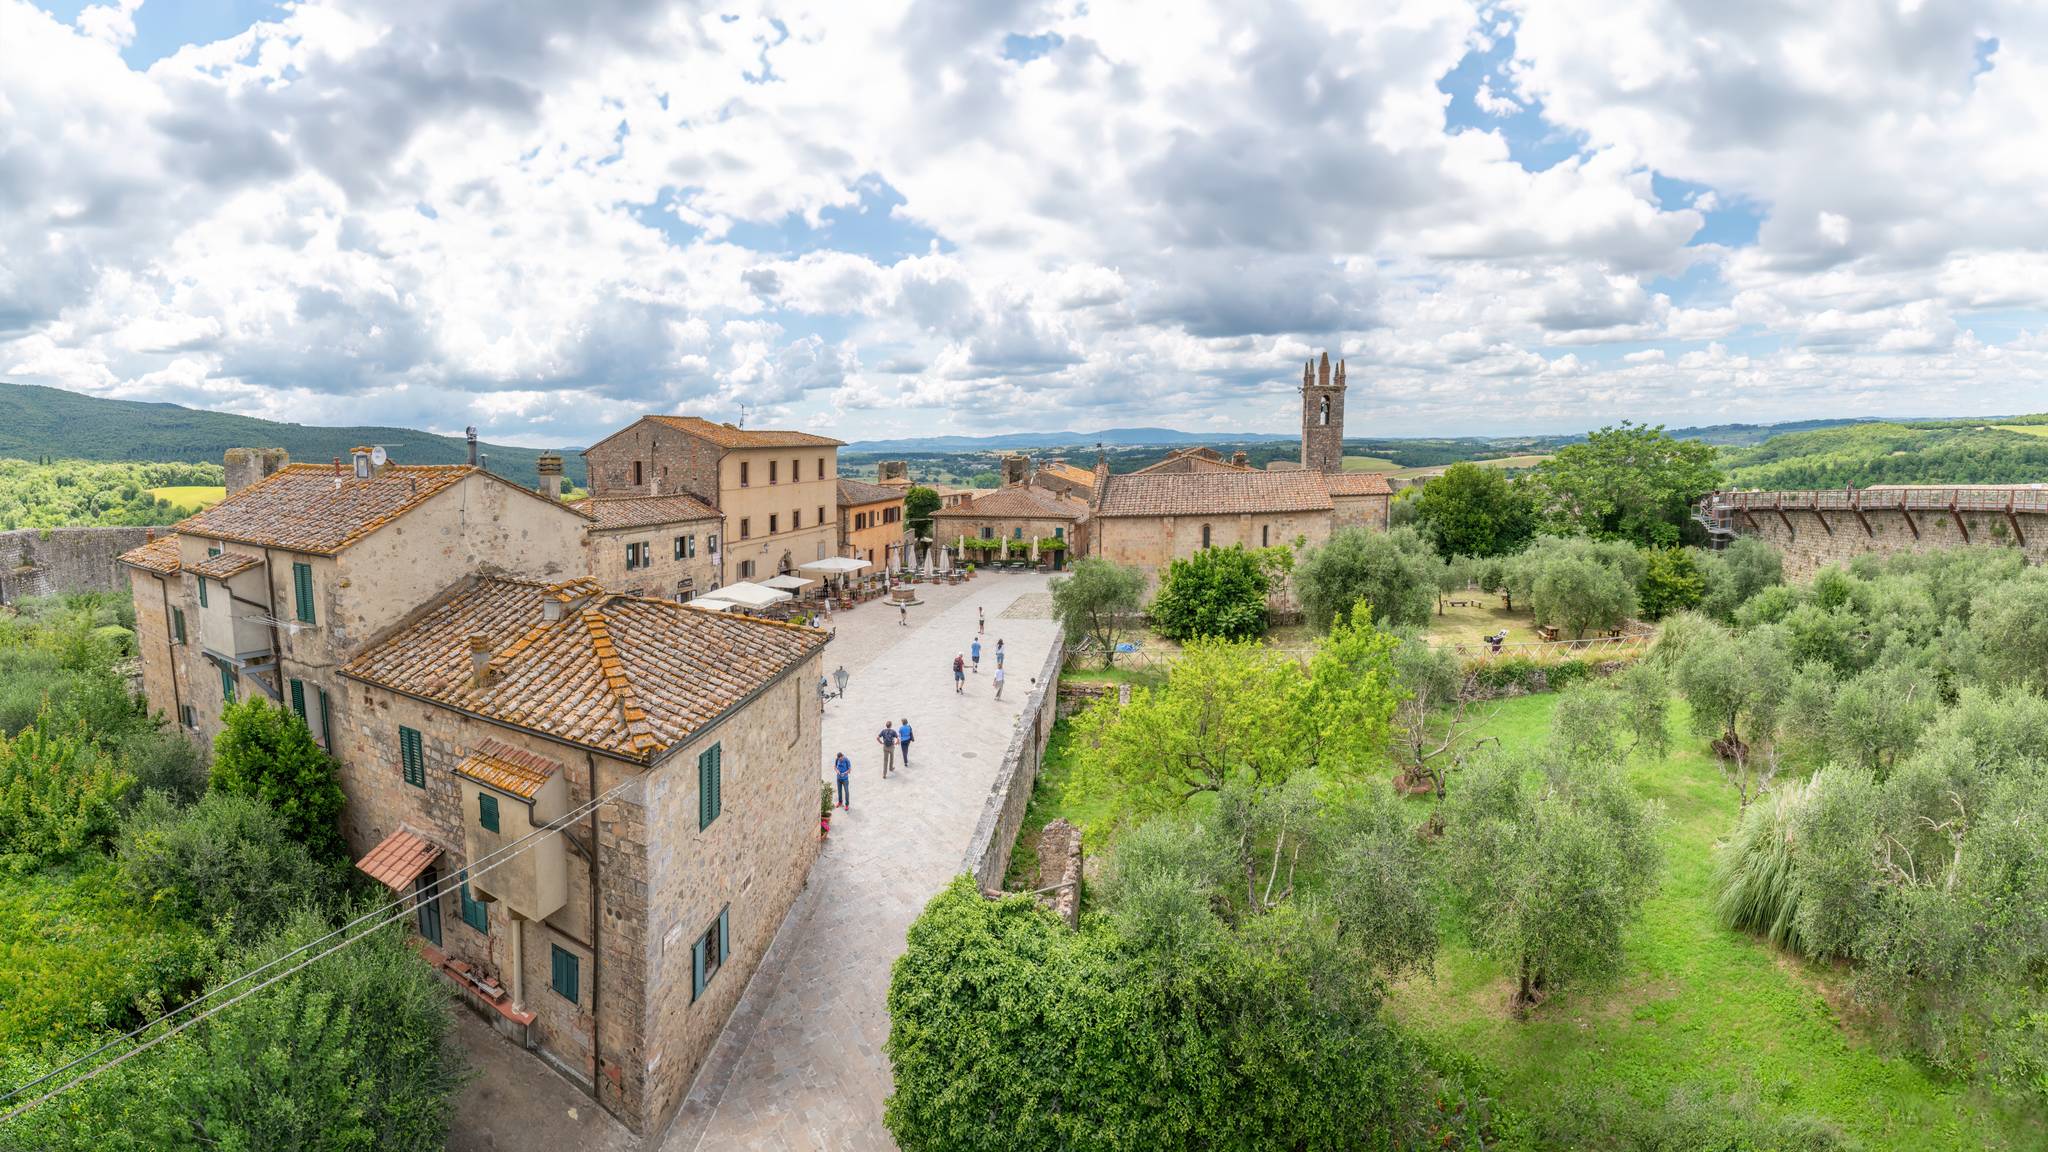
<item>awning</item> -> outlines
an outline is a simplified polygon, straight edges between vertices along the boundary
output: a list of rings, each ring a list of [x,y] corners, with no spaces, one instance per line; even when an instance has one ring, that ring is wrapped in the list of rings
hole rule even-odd
[[[788,593],[753,583],[740,582],[726,585],[716,590],[715,598],[748,608],[760,608],[791,599]]]
[[[811,579],[790,575],[778,575],[759,582],[765,587],[787,591],[798,591],[816,582]]]
[[[799,570],[832,575],[852,574],[870,567],[869,562],[849,557],[832,557],[798,565]]]
[[[400,894],[406,894],[420,875],[442,855],[442,849],[414,832],[401,830],[387,837],[354,865],[357,869]]]
[[[736,609],[738,605],[726,600],[706,596],[694,598],[686,602],[684,606],[708,612],[728,612]]]

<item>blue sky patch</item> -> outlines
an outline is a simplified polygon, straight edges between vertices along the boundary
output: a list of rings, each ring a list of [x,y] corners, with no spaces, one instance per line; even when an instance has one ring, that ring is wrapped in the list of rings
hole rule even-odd
[[[1063,43],[1063,37],[1050,32],[1029,36],[1017,33],[1008,34],[1004,39],[1002,54],[1003,58],[1022,63],[1044,56]]]
[[[141,70],[191,44],[206,44],[235,36],[257,23],[280,19],[284,14],[284,5],[276,0],[179,0],[175,3],[145,3],[133,15],[136,32],[133,42],[120,53],[131,68]],[[88,4],[87,0],[38,0],[39,6],[66,23],[72,23]]]
[[[820,214],[820,225],[813,228],[800,213],[792,213],[775,222],[735,222],[725,237],[732,243],[762,252],[793,256],[828,248],[863,255],[884,264],[929,251],[932,243],[939,240],[940,251],[952,250],[937,234],[892,211],[908,201],[886,181],[872,175],[860,181],[858,206],[825,208]]]

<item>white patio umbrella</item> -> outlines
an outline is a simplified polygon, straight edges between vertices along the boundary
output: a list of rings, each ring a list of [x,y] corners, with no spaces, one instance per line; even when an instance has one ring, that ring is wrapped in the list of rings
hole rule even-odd
[[[1029,558],[1031,563],[1035,565],[1039,559],[1039,546],[1037,538],[1035,537],[1031,540]]]
[[[789,593],[750,582],[741,582],[726,585],[717,590],[716,598],[745,608],[758,609],[791,599]]]
[[[794,592],[802,589],[817,581],[808,578],[792,575],[778,575],[759,582],[764,586],[773,589]]]
[[[702,611],[713,612],[728,612],[734,610],[739,606],[731,602],[706,596],[696,598],[686,602],[685,606]]]
[[[849,557],[831,557],[798,565],[799,570],[824,575],[851,575],[872,566],[867,561]]]

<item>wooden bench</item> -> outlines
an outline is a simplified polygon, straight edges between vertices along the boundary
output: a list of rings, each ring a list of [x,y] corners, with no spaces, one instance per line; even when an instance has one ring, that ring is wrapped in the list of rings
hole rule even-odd
[[[1553,642],[1559,639],[1559,632],[1557,628],[1550,626],[1540,626],[1535,629],[1538,639],[1548,642]]]

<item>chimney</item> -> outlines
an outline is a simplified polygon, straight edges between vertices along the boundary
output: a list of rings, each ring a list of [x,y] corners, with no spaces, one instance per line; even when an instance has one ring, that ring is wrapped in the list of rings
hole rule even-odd
[[[225,476],[224,481],[225,490],[229,496],[261,481],[289,464],[288,452],[280,448],[231,448],[224,453],[223,460]]]
[[[544,589],[542,599],[543,621],[549,623],[558,622],[570,614],[579,611],[602,591],[601,587],[595,580],[588,577],[581,577],[551,585]]]
[[[1001,485],[1006,488],[1024,485],[1029,479],[1029,458],[1021,454],[1012,454],[1004,457],[1001,462],[1002,469]]]
[[[1240,467],[1248,467],[1248,452],[1241,450],[1234,452],[1230,462],[1234,465]]]
[[[467,461],[470,466],[477,466],[479,462],[478,443],[478,435],[477,430],[473,425],[465,428],[465,436],[467,452]]]
[[[153,527],[145,527],[145,543],[154,542],[156,538],[156,529]]]
[[[563,458],[557,453],[544,453],[536,460],[536,468],[539,481],[537,492],[551,499],[558,500],[563,499]]]
[[[489,682],[489,665],[492,655],[491,639],[488,635],[481,633],[471,633],[467,638],[472,673],[471,678],[471,686],[475,688],[484,688]]]

